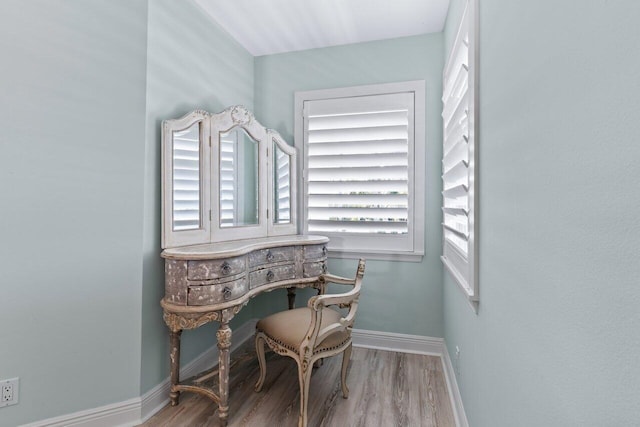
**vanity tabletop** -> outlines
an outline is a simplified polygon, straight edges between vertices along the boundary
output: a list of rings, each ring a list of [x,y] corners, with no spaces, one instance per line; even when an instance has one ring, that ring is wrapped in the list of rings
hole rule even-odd
[[[162,251],[161,256],[167,259],[181,259],[190,260],[223,258],[242,255],[257,250],[285,246],[308,245],[324,244],[330,240],[327,237],[314,235],[289,235],[285,236],[276,236],[221,242],[187,246],[174,248],[169,248]]]

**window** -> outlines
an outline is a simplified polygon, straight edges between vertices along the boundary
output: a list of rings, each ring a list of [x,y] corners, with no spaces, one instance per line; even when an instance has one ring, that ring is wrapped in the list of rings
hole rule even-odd
[[[476,65],[475,6],[474,0],[470,0],[464,11],[459,29],[443,73],[443,249],[442,262],[472,303],[478,301],[477,254],[477,234],[475,228],[477,214],[476,173],[478,108],[477,110],[478,91]]]
[[[303,191],[301,197],[303,211],[301,228],[305,233],[326,235],[331,238],[329,246],[332,256],[353,257],[364,255],[374,259],[394,259],[419,261],[424,252],[424,196],[421,184],[416,192],[416,183],[424,183],[425,154],[424,145],[425,100],[424,81],[409,82],[303,92],[296,92],[296,145],[301,148],[303,156],[302,169]]]

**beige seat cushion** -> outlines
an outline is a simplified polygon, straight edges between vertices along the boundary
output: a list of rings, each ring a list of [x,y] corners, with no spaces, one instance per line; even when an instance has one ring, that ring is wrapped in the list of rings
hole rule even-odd
[[[256,324],[256,330],[262,332],[269,337],[280,344],[289,349],[297,352],[310,326],[312,309],[306,307],[276,313],[262,319]],[[337,347],[341,345],[350,338],[350,332],[345,330],[331,334],[315,347],[314,353]],[[330,308],[323,308],[321,326],[320,330],[332,323],[337,323],[342,316],[339,312]]]

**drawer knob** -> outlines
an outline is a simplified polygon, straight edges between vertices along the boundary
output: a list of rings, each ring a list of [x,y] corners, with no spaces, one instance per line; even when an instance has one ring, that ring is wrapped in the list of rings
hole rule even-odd
[[[268,250],[266,254],[266,259],[268,262],[272,262],[274,258],[274,256],[270,250]]]
[[[228,300],[231,296],[232,292],[230,288],[228,287],[224,287],[223,292],[223,296],[225,300]]]
[[[228,262],[225,261],[221,266],[221,271],[223,275],[227,275],[230,274],[231,270],[231,267]]]
[[[273,271],[269,270],[267,273],[266,278],[268,282],[269,280],[269,282],[273,280],[275,275],[274,275]]]

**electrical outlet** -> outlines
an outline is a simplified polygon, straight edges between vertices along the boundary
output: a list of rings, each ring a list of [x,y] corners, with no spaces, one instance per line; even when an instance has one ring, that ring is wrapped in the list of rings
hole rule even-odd
[[[0,380],[0,407],[18,404],[19,388],[19,378],[13,378],[6,380]]]

